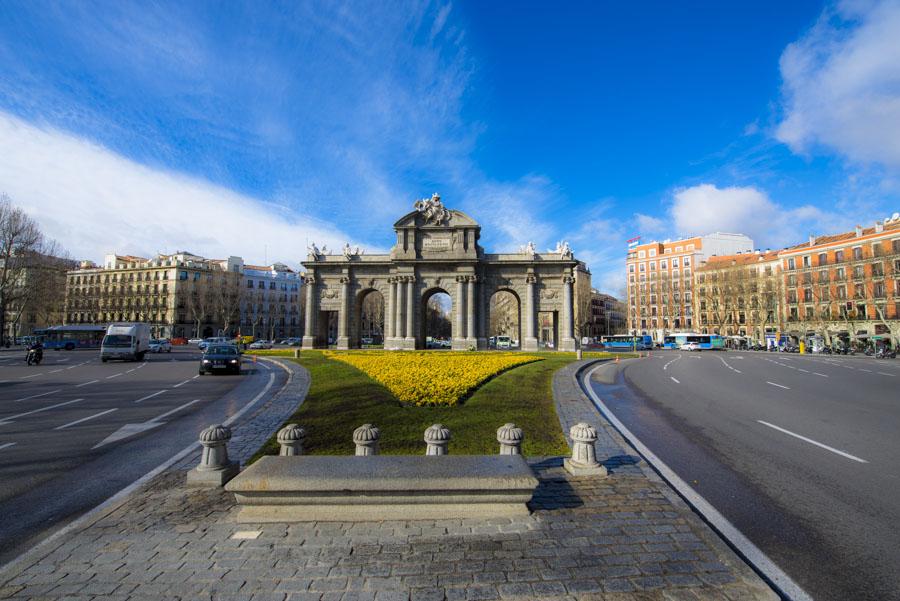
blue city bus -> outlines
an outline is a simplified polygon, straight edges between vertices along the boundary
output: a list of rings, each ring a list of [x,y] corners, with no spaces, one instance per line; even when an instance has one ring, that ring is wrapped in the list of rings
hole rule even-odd
[[[34,334],[41,337],[45,349],[63,350],[86,349],[99,349],[107,328],[101,325],[62,325],[49,327],[41,330],[35,330]]]
[[[601,339],[601,343],[604,348],[622,350],[652,350],[654,345],[651,335],[616,335],[614,336],[606,336]]]
[[[725,343],[724,337],[717,334],[678,333],[664,336],[663,347],[669,349],[679,349],[681,345],[690,342],[695,342],[699,344],[701,350],[719,350],[724,349]]]

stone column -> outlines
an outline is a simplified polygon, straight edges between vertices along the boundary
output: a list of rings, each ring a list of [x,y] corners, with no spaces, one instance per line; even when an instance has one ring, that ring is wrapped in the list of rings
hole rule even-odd
[[[562,321],[560,329],[560,339],[559,350],[574,352],[576,348],[573,332],[573,292],[572,288],[574,281],[573,276],[565,276],[562,278],[563,286],[562,306],[561,317]]]
[[[607,476],[607,469],[596,460],[595,444],[598,438],[597,430],[592,426],[584,422],[580,422],[570,428],[570,437],[572,441],[572,458],[564,458],[564,467],[570,473],[577,476]]]
[[[497,440],[500,444],[499,455],[521,455],[521,446],[524,438],[524,434],[522,429],[518,427],[513,423],[506,423],[497,430]]]
[[[454,329],[453,349],[460,350],[464,348],[465,344],[465,333],[464,329],[465,325],[465,298],[466,276],[457,276],[456,311],[456,323]]]
[[[379,454],[379,448],[380,430],[375,426],[371,424],[364,424],[353,431],[353,441],[355,445],[355,456],[370,456]]]
[[[302,347],[307,349],[314,348],[315,344],[315,322],[317,293],[316,286],[316,281],[314,275],[307,275],[305,279],[306,290],[307,296],[306,301],[304,335],[302,341]]]
[[[288,424],[277,433],[277,441],[280,446],[279,456],[297,456],[305,454],[303,446],[306,436],[305,430],[300,426],[296,424]]]
[[[536,314],[535,289],[536,279],[534,275],[530,274],[526,276],[526,305],[523,316],[524,326],[523,333],[524,339],[521,343],[522,350],[533,351],[538,349],[538,342],[535,331],[537,315]]]
[[[395,348],[402,348],[401,342],[404,337],[403,306],[404,306],[405,290],[404,278],[400,276],[395,277],[397,289],[396,292],[394,322],[394,334],[396,342]]]
[[[384,323],[384,348],[393,348],[394,328],[395,324],[394,313],[396,294],[396,284],[392,276],[388,280],[388,295],[387,304],[385,308]]]
[[[415,349],[414,317],[415,315],[415,276],[407,276],[406,303],[406,318],[405,341],[405,347],[411,350]]]
[[[476,311],[475,302],[475,288],[477,277],[473,275],[467,278],[467,296],[466,305],[467,327],[466,332],[467,346],[477,346],[477,342],[475,328],[475,316]]]
[[[346,276],[340,277],[341,287],[341,305],[338,322],[338,335],[336,343],[338,349],[349,349],[350,347],[350,288],[350,278]]]
[[[478,308],[477,325],[477,329],[478,349],[487,349],[487,337],[489,314],[489,304],[486,295],[486,290],[485,279],[483,276],[479,281],[476,294]]]

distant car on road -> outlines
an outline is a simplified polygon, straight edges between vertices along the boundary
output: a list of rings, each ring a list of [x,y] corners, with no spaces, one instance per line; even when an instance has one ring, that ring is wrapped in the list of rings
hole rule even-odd
[[[231,340],[226,337],[212,337],[204,340],[198,343],[198,348],[205,351],[207,347],[213,344],[231,344]]]
[[[214,344],[207,347],[200,361],[199,371],[199,375],[219,373],[232,373],[239,374],[241,367],[241,356],[236,346],[224,344]]]
[[[272,348],[272,344],[267,341],[263,340],[259,340],[249,345],[249,349],[254,350],[266,350]]]
[[[160,353],[164,352],[171,353],[172,351],[172,346],[169,340],[165,339],[151,339],[149,346],[149,352],[154,353]]]
[[[687,342],[680,345],[680,350],[685,351],[700,351],[701,349],[700,344],[696,342]]]
[[[187,340],[188,344],[194,344],[196,345],[201,343],[205,340],[201,338],[191,338]]]

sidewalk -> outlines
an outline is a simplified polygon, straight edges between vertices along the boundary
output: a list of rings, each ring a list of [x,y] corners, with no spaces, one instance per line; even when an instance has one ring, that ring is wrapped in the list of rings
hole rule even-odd
[[[360,523],[236,524],[233,496],[224,492],[185,489],[185,471],[197,463],[198,454],[158,476],[116,508],[31,555],[0,576],[0,599],[174,599],[433,600],[514,598],[655,600],[770,599],[778,598],[637,458],[602,419],[574,382],[575,364],[557,373],[553,387],[562,425],[583,419],[597,425],[602,437],[598,448],[612,474],[606,479],[570,477],[562,468],[561,458],[529,458],[541,482],[528,517],[484,520],[393,521]],[[290,399],[277,397],[235,428],[231,454],[245,461],[305,396],[304,372],[292,364],[296,384]]]

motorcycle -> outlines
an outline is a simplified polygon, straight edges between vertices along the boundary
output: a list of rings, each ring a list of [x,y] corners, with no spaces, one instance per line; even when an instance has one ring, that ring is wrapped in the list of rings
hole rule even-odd
[[[38,365],[41,363],[43,356],[42,350],[38,349],[28,349],[26,356],[26,363],[28,366],[33,365]]]

